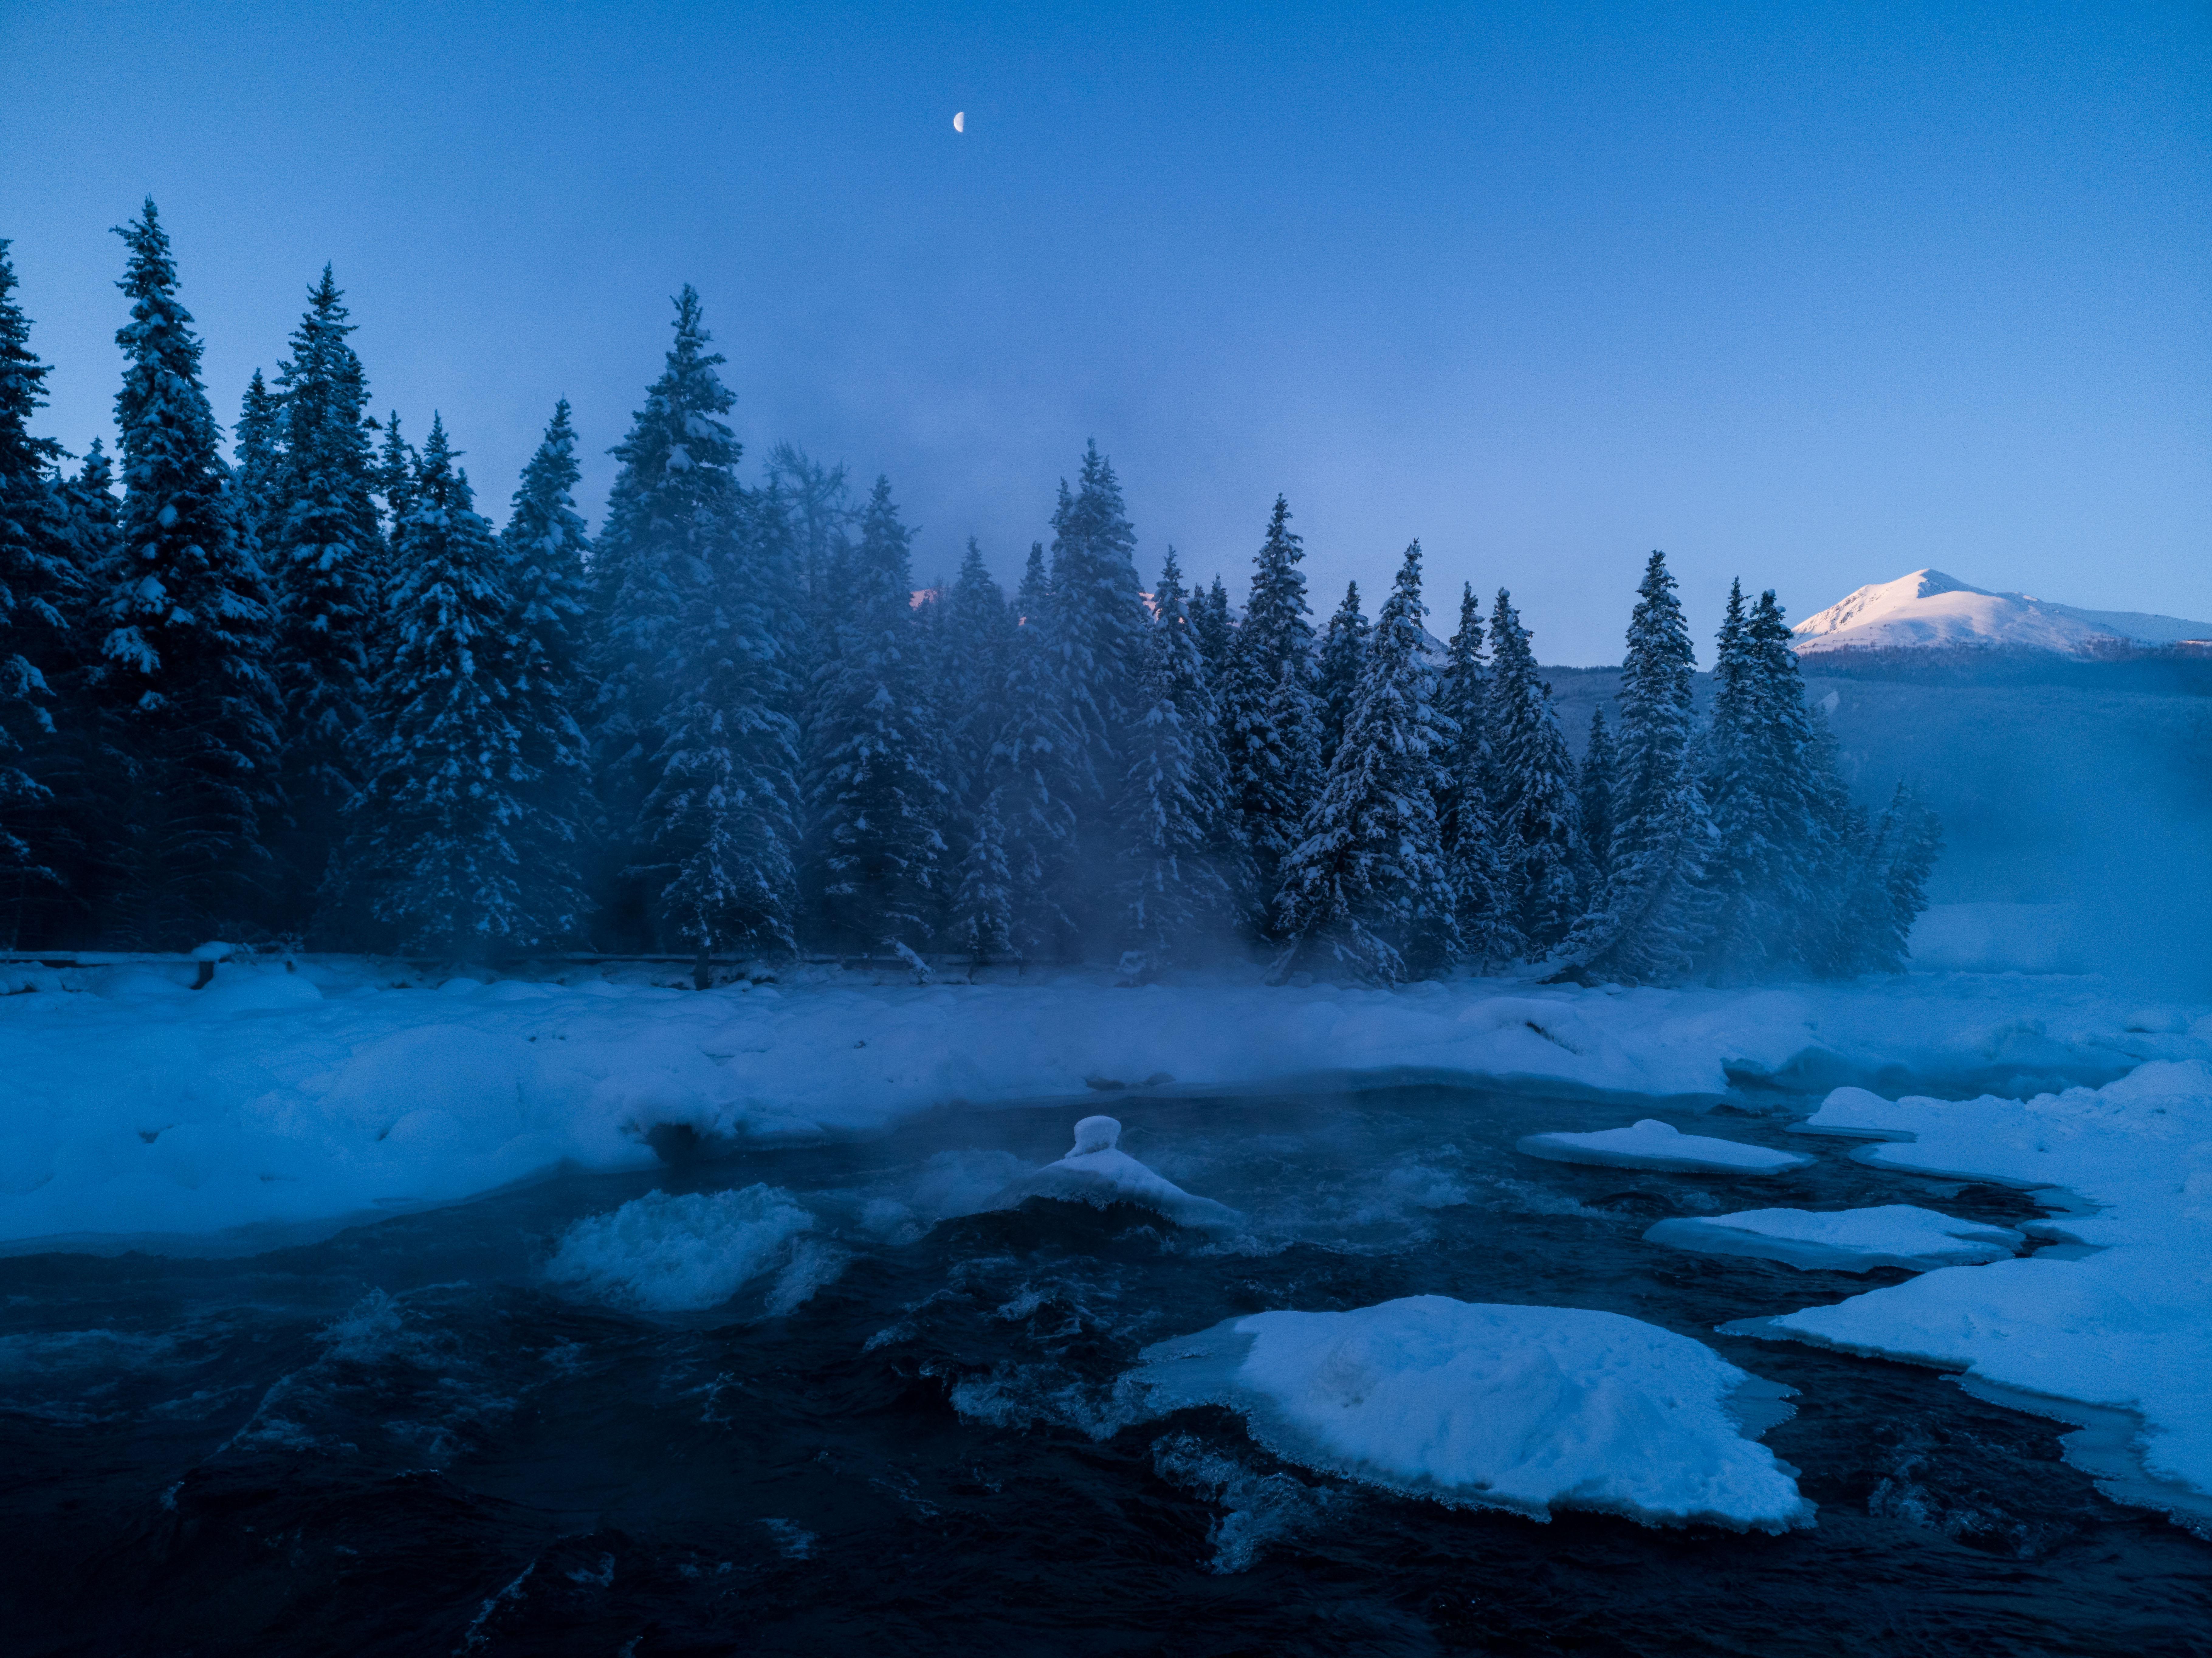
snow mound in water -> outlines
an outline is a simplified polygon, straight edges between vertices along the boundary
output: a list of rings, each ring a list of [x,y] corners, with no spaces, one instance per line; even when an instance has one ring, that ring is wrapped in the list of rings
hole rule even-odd
[[[1811,1164],[1815,1158],[1718,1139],[1683,1134],[1670,1124],[1647,1118],[1629,1127],[1585,1133],[1553,1133],[1524,1137],[1517,1142],[1517,1150],[1527,1155],[1559,1162],[1671,1171],[1767,1175]]]
[[[1340,1313],[1276,1311],[1243,1317],[1146,1349],[1135,1376],[1154,1415],[1211,1404],[1243,1412],[1255,1438],[1287,1460],[1449,1503],[1508,1509],[1547,1521],[1555,1508],[1608,1511],[1651,1524],[1701,1523],[1774,1532],[1812,1524],[1815,1506],[1798,1493],[1792,1470],[1743,1433],[1750,1418],[1780,1419],[1774,1403],[1788,1392],[1735,1367],[1695,1340],[1620,1315],[1583,1309],[1471,1303],[1425,1295]]]
[[[1042,1197],[1104,1207],[1115,1203],[1128,1203],[1154,1210],[1183,1226],[1217,1228],[1234,1226],[1240,1218],[1237,1212],[1219,1203],[1186,1192],[1116,1147],[1121,1124],[1111,1117],[1093,1114],[1076,1123],[1074,1148],[1060,1160],[1009,1184],[992,1204],[994,1208],[1012,1208],[1031,1198]]]
[[[545,1271],[550,1281],[575,1287],[596,1299],[653,1311],[702,1310],[722,1304],[746,1283],[783,1260],[791,1239],[812,1227],[811,1217],[787,1191],[757,1184],[742,1189],[671,1197],[657,1190],[605,1214],[580,1219],[565,1233]]]
[[[1883,1266],[1922,1272],[1935,1267],[1984,1264],[2010,1258],[2025,1241],[2024,1234],[2011,1228],[1960,1219],[1914,1206],[1892,1205],[1825,1212],[1783,1208],[1747,1211],[1715,1217],[1662,1220],[1644,1233],[1645,1241],[1696,1252],[1759,1257],[1799,1267],[1862,1272]]]

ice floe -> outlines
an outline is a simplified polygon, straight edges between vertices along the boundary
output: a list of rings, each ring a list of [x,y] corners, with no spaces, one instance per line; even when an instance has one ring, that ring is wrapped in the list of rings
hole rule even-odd
[[[1779,1261],[1799,1268],[1863,1272],[1882,1266],[1916,1271],[2008,1260],[2026,1241],[2023,1233],[2010,1228],[1959,1218],[1906,1204],[1822,1212],[1786,1208],[1753,1210],[1711,1217],[1669,1218],[1654,1224],[1644,1234],[1645,1241],[1700,1253],[1746,1255]]]
[[[787,1263],[801,1277],[818,1281],[819,1261],[794,1259],[787,1245],[812,1225],[812,1217],[788,1192],[759,1183],[741,1189],[672,1196],[656,1191],[605,1213],[579,1220],[564,1234],[545,1268],[547,1278],[613,1304],[663,1312],[703,1310],[725,1303],[749,1282]]]
[[[1667,1171],[1760,1175],[1777,1174],[1814,1163],[1814,1157],[1715,1138],[1685,1134],[1664,1121],[1645,1118],[1628,1127],[1591,1133],[1550,1133],[1523,1137],[1516,1145],[1522,1154],[1559,1162]]]
[[[1557,1508],[1607,1511],[1653,1524],[1698,1523],[1774,1532],[1812,1523],[1815,1506],[1799,1494],[1792,1470],[1746,1434],[1789,1414],[1778,1400],[1789,1391],[1750,1376],[1696,1340],[1620,1315],[1585,1309],[1472,1303],[1423,1295],[1345,1312],[1273,1311],[1245,1316],[1146,1349],[1134,1378],[1154,1415],[1213,1404],[1242,1412],[1259,1442],[1288,1461],[1448,1503],[1512,1509],[1543,1520]]]
[[[1233,1227],[1240,1218],[1237,1212],[1218,1202],[1190,1193],[1157,1174],[1140,1161],[1117,1149],[1121,1124],[1110,1116],[1091,1115],[1077,1121],[1073,1150],[1058,1161],[1012,1182],[993,1200],[993,1208],[1011,1208],[1036,1197],[1083,1203],[1101,1207],[1121,1202],[1149,1208],[1184,1226],[1219,1228]]]
[[[2023,1099],[1886,1099],[1858,1088],[1835,1090],[1804,1127],[1856,1138],[1891,1137],[1853,1154],[1876,1167],[1996,1181],[2028,1188],[2063,1217],[2027,1224],[2024,1230],[2063,1248],[1986,1266],[1944,1268],[1841,1302],[1729,1327],[1858,1352],[1961,1370],[1971,1389],[2083,1426],[2065,1451],[2119,1500],[2165,1509],[2200,1527],[2212,1525],[2212,1069],[2201,1062],[2154,1062],[2100,1090],[2076,1089]]]

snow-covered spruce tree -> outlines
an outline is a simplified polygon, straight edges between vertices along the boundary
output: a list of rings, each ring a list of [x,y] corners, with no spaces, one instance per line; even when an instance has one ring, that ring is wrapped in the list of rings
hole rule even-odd
[[[31,770],[32,750],[49,747],[53,733],[52,671],[66,653],[67,619],[76,572],[68,556],[66,514],[50,472],[62,459],[58,443],[31,434],[29,419],[45,403],[44,381],[50,370],[30,349],[29,323],[12,295],[16,283],[6,240],[0,238],[0,939],[15,944],[32,888],[51,888],[62,878],[46,833],[52,792]]]
[[[1322,731],[1321,762],[1324,768],[1333,761],[1360,684],[1370,624],[1362,613],[1357,582],[1348,584],[1345,598],[1325,628],[1318,652],[1315,687]]]
[[[1492,668],[1486,708],[1492,767],[1489,792],[1517,932],[1530,955],[1545,952],[1565,937],[1581,909],[1576,870],[1583,856],[1571,757],[1547,685],[1539,676],[1528,638],[1504,590],[1499,590],[1491,623]]]
[[[922,669],[908,550],[912,532],[901,523],[887,479],[878,477],[861,517],[860,538],[852,554],[834,659],[817,671],[811,722],[815,758],[807,780],[811,824],[806,842],[819,867],[814,880],[828,936],[849,947],[920,950],[928,941],[941,906],[942,823],[949,805],[931,687]]]
[[[199,375],[201,345],[180,303],[169,242],[150,198],[138,220],[119,229],[131,256],[119,286],[132,301],[131,319],[117,334],[129,362],[116,401],[125,487],[120,559],[110,579],[98,677],[100,702],[114,720],[115,752],[123,774],[101,855],[106,872],[106,932],[118,942],[170,949],[199,943],[216,924],[250,918],[261,908],[270,863],[264,841],[264,822],[275,805],[278,702],[266,665],[271,658],[273,607],[217,446],[219,435]]]
[[[1459,623],[1450,641],[1438,689],[1438,705],[1455,729],[1443,763],[1437,807],[1450,878],[1455,894],[1462,957],[1480,969],[1512,961],[1522,951],[1501,841],[1487,793],[1492,767],[1489,729],[1487,677],[1481,659],[1484,630],[1480,605],[1469,584],[1463,584]]]
[[[1711,932],[1711,908],[1703,884],[1714,833],[1692,760],[1694,652],[1662,554],[1655,550],[1649,558],[1630,624],[1620,693],[1620,730],[1615,760],[1608,876],[1553,958],[1568,970],[1633,983],[1678,980],[1689,971]]]
[[[283,402],[268,386],[257,367],[242,400],[240,419],[234,433],[234,478],[242,518],[266,564],[268,551],[278,539],[283,516],[282,467],[283,464]]]
[[[1004,712],[1002,705],[1016,625],[1004,592],[992,576],[973,536],[969,537],[958,576],[940,596],[937,659],[933,668],[936,714],[941,741],[943,777],[950,794],[944,827],[944,866],[955,873],[944,884],[948,902],[943,918],[957,948],[985,961],[1006,954],[1004,920],[986,930],[981,954],[975,948],[975,928],[956,929],[976,839],[985,833],[984,811],[992,786],[988,766]],[[995,879],[990,872],[1004,863],[1003,828],[994,819],[988,829],[992,842],[981,848],[979,878]]]
[[[410,952],[476,958],[557,943],[574,930],[574,913],[534,914],[520,835],[528,810],[521,796],[530,780],[511,709],[512,652],[505,632],[514,607],[502,580],[505,564],[490,525],[476,512],[465,475],[456,469],[441,421],[434,418],[414,483],[412,508],[397,527],[398,579],[390,598],[392,653],[373,688],[361,786],[346,805],[347,833],[325,891],[331,909],[365,908],[376,928],[362,929],[358,914],[331,914],[323,927]]]
[[[653,758],[659,778],[641,808],[639,875],[647,880],[652,927],[663,944],[686,945],[698,956],[702,984],[707,957],[718,951],[781,952],[796,949],[798,825],[800,810],[797,726],[788,714],[780,640],[759,549],[738,537],[726,551],[708,549],[700,578],[690,585],[673,643],[685,675],[658,724],[665,733]]]
[[[1014,925],[1013,876],[1008,859],[1006,832],[999,815],[1000,795],[997,789],[987,789],[968,820],[958,867],[958,877],[948,916],[945,936],[951,946],[980,965],[999,961],[1013,953],[1012,940]]]
[[[1455,902],[1435,803],[1443,786],[1443,769],[1455,733],[1437,704],[1436,673],[1425,655],[1419,542],[1410,545],[1389,597],[1378,614],[1353,709],[1322,793],[1306,817],[1304,836],[1284,865],[1278,929],[1289,944],[1277,963],[1277,976],[1305,969],[1382,984],[1441,969],[1458,953]]]
[[[398,525],[412,507],[413,482],[419,459],[402,434],[399,415],[394,410],[381,425],[381,439],[378,451],[376,489],[384,503],[384,523],[395,538]],[[387,580],[396,573],[386,570]]]
[[[526,812],[515,834],[522,853],[526,908],[547,918],[568,917],[558,932],[575,935],[590,908],[582,872],[588,825],[594,818],[589,749],[575,713],[592,701],[583,667],[589,601],[587,535],[572,495],[580,475],[568,402],[559,399],[540,445],[524,469],[501,540],[502,577],[511,606],[505,625],[509,712],[518,732],[526,779],[519,791]]]
[[[990,573],[974,537],[969,537],[957,578],[946,594],[940,686],[946,780],[957,798],[970,809],[979,801],[982,776],[1002,710],[999,705],[1006,683],[1016,624],[1002,588]]]
[[[285,710],[283,775],[289,823],[276,841],[284,883],[278,914],[287,921],[302,921],[324,877],[343,808],[354,792],[357,756],[349,752],[362,727],[369,694],[371,635],[378,623],[385,553],[374,499],[379,471],[370,441],[365,374],[347,339],[354,325],[327,264],[290,340],[290,355],[277,374],[276,414],[283,440],[271,475],[258,487],[275,493],[261,550],[276,602],[279,625],[274,671]]]
[[[997,825],[999,852],[969,850],[952,916],[952,932],[965,941],[1003,932],[1005,952],[1016,959],[1042,963],[1056,959],[1070,947],[1073,924],[1066,899],[1076,853],[1077,823],[1068,756],[1080,746],[1066,715],[1067,700],[1060,679],[1062,655],[1054,641],[1054,599],[1042,544],[1033,544],[1014,606],[1017,621],[1000,706],[1002,717],[986,764],[984,803],[976,822]]]
[[[1837,929],[1833,956],[1824,966],[1828,972],[1846,975],[1869,971],[1901,972],[1909,956],[1909,938],[1914,923],[1927,907],[1926,887],[1942,845],[1942,825],[1912,785],[1901,780],[1871,831],[1860,830],[1855,870],[1844,889],[1847,896]]]
[[[1218,573],[1208,588],[1193,594],[1189,606],[1193,629],[1211,681],[1218,688],[1224,684],[1234,632],[1227,590]]]
[[[1179,568],[1171,546],[1163,561],[1139,692],[1146,707],[1131,742],[1134,752],[1116,805],[1121,838],[1118,905],[1125,971],[1147,975],[1188,958],[1208,939],[1225,937],[1233,923],[1246,875],[1235,863],[1242,850],[1222,833],[1228,811],[1225,768],[1220,750],[1218,712],[1188,612]]]
[[[1109,867],[1113,851],[1112,803],[1127,758],[1129,737],[1140,716],[1139,684],[1150,621],[1133,562],[1134,535],[1115,473],[1093,441],[1088,445],[1073,494],[1063,481],[1053,519],[1051,638],[1058,656],[1069,726],[1078,745],[1064,776],[1073,794],[1084,868],[1098,872]],[[1086,881],[1071,887],[1064,897],[1077,927],[1078,946],[1111,932],[1109,894]]]
[[[590,568],[593,588],[589,671],[597,690],[586,728],[606,832],[596,838],[606,854],[599,878],[602,923],[609,944],[635,950],[652,938],[653,892],[672,878],[659,853],[647,852],[644,841],[660,833],[647,823],[646,803],[661,784],[671,702],[680,695],[692,700],[689,720],[713,722],[716,708],[697,701],[724,656],[717,647],[702,661],[686,658],[684,640],[697,641],[702,616],[710,617],[732,574],[755,515],[735,473],[741,450],[724,416],[735,402],[714,371],[726,359],[712,350],[697,293],[687,284],[675,300],[674,342],[626,437],[612,452],[621,464]],[[647,861],[661,871],[653,878],[639,872]],[[771,672],[786,665],[773,657]]]
[[[1227,669],[1219,680],[1224,714],[1224,744],[1236,821],[1255,866],[1260,904],[1249,920],[1261,936],[1273,936],[1272,895],[1279,885],[1281,862],[1297,841],[1317,776],[1296,752],[1308,726],[1319,739],[1319,714],[1310,709],[1313,637],[1304,576],[1297,568],[1304,556],[1301,538],[1289,529],[1290,508],[1279,495],[1255,568],[1248,605],[1229,649]]]
[[[1613,744],[1602,706],[1594,710],[1585,750],[1577,770],[1577,794],[1584,844],[1594,880],[1601,884],[1611,873],[1613,812],[1613,804],[1616,764]]]
[[[1713,806],[1717,841],[1708,879],[1717,914],[1705,965],[1720,980],[1742,980],[1782,971],[1856,972],[1856,953],[1844,940],[1855,920],[1851,868],[1866,840],[1863,823],[1850,808],[1825,723],[1807,701],[1790,630],[1771,589],[1747,610],[1738,586],[1733,590],[1721,634],[1713,723],[1706,746],[1705,787]]]

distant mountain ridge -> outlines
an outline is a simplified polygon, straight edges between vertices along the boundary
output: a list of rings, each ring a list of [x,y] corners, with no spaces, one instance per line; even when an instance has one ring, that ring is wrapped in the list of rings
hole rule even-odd
[[[1848,651],[1959,650],[2021,651],[2091,659],[2158,655],[2212,655],[2212,623],[2147,613],[2093,610],[2039,599],[2027,594],[1978,589],[1936,569],[1923,569],[1891,581],[1863,586],[1836,604],[1799,623],[1793,630],[1800,655]]]

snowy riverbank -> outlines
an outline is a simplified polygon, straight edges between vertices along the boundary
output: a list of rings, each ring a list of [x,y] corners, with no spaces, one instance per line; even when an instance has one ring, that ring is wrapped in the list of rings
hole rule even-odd
[[[602,1169],[650,1166],[653,1130],[687,1129],[708,1142],[867,1130],[945,1102],[1111,1096],[1104,1084],[1208,1090],[1344,1074],[1478,1078],[1659,1097],[1721,1094],[1734,1076],[1770,1076],[1812,1090],[1843,1083],[2017,1095],[2118,1078],[2146,1060],[2212,1059],[2212,1019],[2203,1008],[2145,1008],[2092,980],[1940,975],[1745,992],[1579,989],[1497,980],[1419,985],[1395,992],[1198,981],[1129,990],[1078,974],[988,985],[900,985],[817,969],[808,981],[692,992],[579,969],[563,981],[454,979],[428,988],[395,963],[328,958],[226,966],[206,991],[146,968],[8,971],[38,990],[0,998],[0,1243],[92,1235],[210,1234],[246,1226],[292,1227],[461,1199],[568,1165]]]

